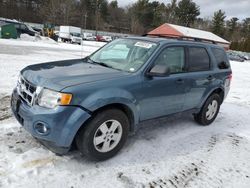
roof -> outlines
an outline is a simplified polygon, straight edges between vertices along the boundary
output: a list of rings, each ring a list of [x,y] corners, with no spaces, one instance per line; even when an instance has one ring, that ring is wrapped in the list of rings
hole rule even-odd
[[[163,36],[176,38],[181,37],[192,38],[204,40],[213,41],[218,43],[229,44],[231,43],[222,38],[216,35],[211,32],[206,31],[197,29],[190,28],[172,24],[166,23],[149,32],[148,35],[154,35],[159,36],[159,35]]]
[[[14,19],[9,19],[1,17],[0,16],[0,21],[10,22],[17,23],[21,23],[16,20]]]
[[[129,39],[141,40],[150,42],[159,43],[165,44],[166,43],[173,43],[190,44],[195,45],[200,44],[198,45],[208,46],[217,48],[221,47],[215,44],[209,43],[199,42],[188,40],[178,40],[174,38],[169,39],[171,38],[155,37],[150,37],[145,36],[141,37],[125,37]]]
[[[0,26],[9,25],[11,23],[2,22],[0,19]]]
[[[127,37],[125,38],[139,40],[144,40],[145,41],[157,43],[162,41],[171,40],[171,39],[162,38],[156,37],[147,37],[145,36],[139,37],[135,36],[137,37]]]

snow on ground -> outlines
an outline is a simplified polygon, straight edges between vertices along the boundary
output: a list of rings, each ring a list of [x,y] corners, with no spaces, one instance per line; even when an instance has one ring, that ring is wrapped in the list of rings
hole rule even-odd
[[[9,108],[10,92],[15,85],[18,73],[21,69],[30,64],[62,59],[79,58],[87,55],[99,47],[94,43],[89,42],[84,44],[81,54],[81,46],[68,44],[54,44],[34,41],[0,40],[0,149],[0,187],[71,187],[149,187],[233,187],[250,187],[250,84],[250,62],[241,63],[231,62],[233,74],[232,88],[216,120],[211,126],[203,127],[196,124],[189,115],[169,117],[144,123],[136,134],[130,137],[123,150],[116,156],[108,161],[100,162],[92,162],[87,160],[76,151],[70,153],[64,156],[58,156],[49,151],[27,133],[20,126],[11,115]]]
[[[16,83],[17,78],[20,70],[28,65],[33,64],[51,61],[55,61],[59,60],[85,57],[106,43],[101,43],[85,41],[83,42],[83,46],[73,44],[57,43],[46,43],[44,38],[43,40],[36,40],[35,37],[28,37],[29,41],[15,40],[8,40],[0,39],[0,75],[9,75],[1,77],[0,88],[0,95],[10,94],[12,90]]]

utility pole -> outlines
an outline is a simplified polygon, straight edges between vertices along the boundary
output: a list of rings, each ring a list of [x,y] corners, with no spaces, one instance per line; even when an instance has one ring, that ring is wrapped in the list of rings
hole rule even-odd
[[[95,14],[96,18],[95,23],[96,37],[97,35],[98,26],[99,18],[99,0],[96,0]]]
[[[88,15],[87,14],[87,10],[84,16],[84,28],[87,29],[87,19]]]

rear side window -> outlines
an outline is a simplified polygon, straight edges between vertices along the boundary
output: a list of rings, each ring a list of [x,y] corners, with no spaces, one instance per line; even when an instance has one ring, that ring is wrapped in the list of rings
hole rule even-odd
[[[212,48],[212,51],[216,60],[217,64],[220,70],[221,69],[226,69],[230,67],[229,63],[228,62],[227,56],[224,50],[215,48]]]
[[[206,71],[210,69],[210,59],[208,54],[205,48],[199,47],[189,47],[189,64],[188,69],[190,72],[199,71]]]

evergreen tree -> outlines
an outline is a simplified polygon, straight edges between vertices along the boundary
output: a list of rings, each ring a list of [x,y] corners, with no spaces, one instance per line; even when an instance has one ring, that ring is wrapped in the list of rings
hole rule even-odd
[[[172,0],[171,3],[169,3],[166,7],[166,22],[174,24],[178,23],[177,22],[176,14],[175,12],[177,5],[177,0]]]
[[[226,17],[225,15],[225,11],[224,13],[220,8],[220,10],[215,12],[212,20],[212,32],[222,37],[224,37],[225,31],[225,26],[224,28],[225,21],[224,21]]]
[[[238,24],[237,22],[239,19],[235,17],[231,18],[227,23],[228,30],[228,34],[227,38],[232,41],[238,40],[237,39],[238,34],[236,32],[238,28]]]
[[[242,32],[241,30],[242,33],[242,36],[249,37],[250,37],[250,18],[247,18],[243,20],[242,28]]]
[[[179,24],[185,26],[189,27],[193,24],[196,19],[200,14],[200,10],[199,6],[195,5],[197,4],[191,0],[181,0],[178,4],[178,5],[175,10],[175,13],[177,17],[178,21]]]

